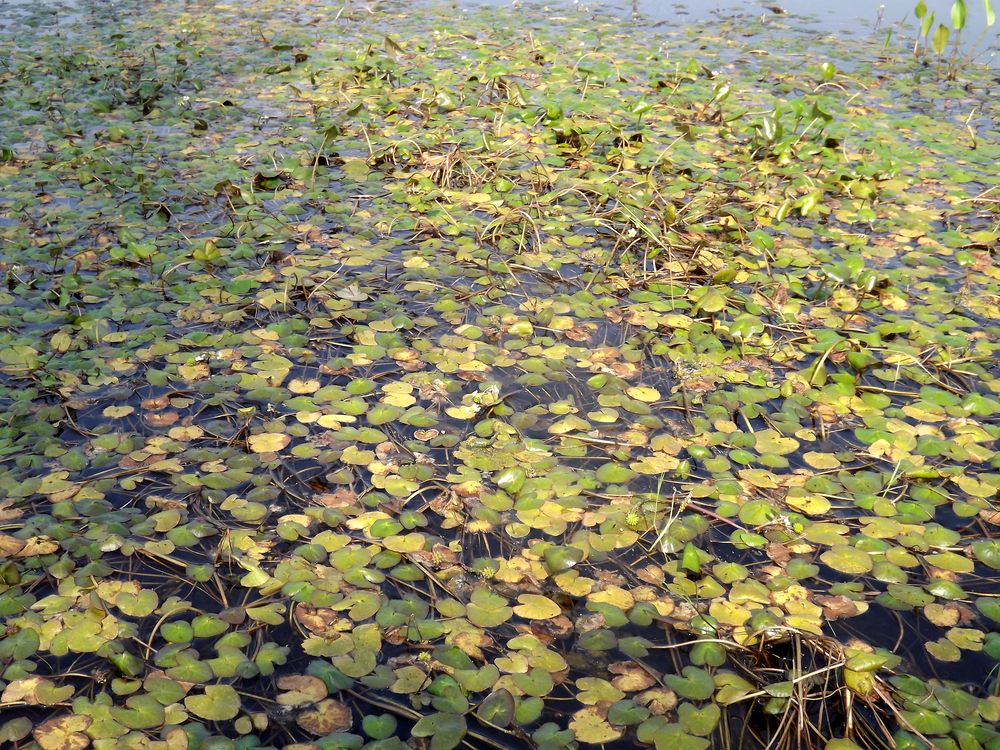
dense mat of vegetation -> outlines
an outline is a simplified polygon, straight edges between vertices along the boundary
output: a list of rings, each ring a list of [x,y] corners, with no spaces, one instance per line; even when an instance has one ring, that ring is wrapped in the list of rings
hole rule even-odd
[[[643,28],[612,17],[544,13],[263,0],[231,3],[94,3],[62,24],[30,13],[0,38],[0,609],[0,741],[18,748],[393,749],[635,747],[1000,748],[1000,598],[998,232],[996,72],[962,65],[959,53],[884,49],[879,41],[823,38],[789,18],[742,16],[701,28]]]

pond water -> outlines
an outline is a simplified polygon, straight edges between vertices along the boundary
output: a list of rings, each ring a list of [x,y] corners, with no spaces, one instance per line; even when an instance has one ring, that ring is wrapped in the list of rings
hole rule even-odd
[[[909,0],[890,0],[881,4],[870,0],[847,0],[835,3],[816,2],[812,0],[792,0],[774,3],[716,0],[708,2],[676,2],[672,0],[619,0],[615,2],[589,2],[578,0],[554,0],[541,5],[555,12],[590,12],[598,10],[633,18],[641,25],[679,24],[727,19],[738,19],[745,23],[743,33],[765,24],[803,24],[813,32],[835,35],[872,36],[883,40],[890,31],[897,44],[912,45],[917,36],[920,23],[914,12],[916,3]],[[967,48],[975,48],[976,58],[982,61],[994,61],[998,52],[998,26],[987,26],[987,11],[978,3],[970,3],[961,42]],[[933,13],[938,22],[949,23],[952,3],[947,0],[932,0],[925,3],[928,14]],[[515,8],[531,4],[508,0],[461,0],[460,7],[489,6]]]
[[[674,0],[615,0],[611,2],[600,2],[573,0],[553,0],[547,3],[535,3],[556,11],[588,12],[596,10],[640,18],[647,22],[681,23],[735,17],[759,23],[790,15],[814,24],[814,30],[835,34],[863,34],[893,30],[903,38],[912,39],[916,35],[919,22],[914,13],[916,3],[911,0],[889,0],[877,3],[872,0],[847,0],[835,3],[818,3],[813,0],[788,0],[778,3],[754,2],[740,2],[736,0],[711,0],[707,2],[678,2]],[[0,24],[28,13],[42,11],[54,21],[68,23],[79,17],[80,12],[88,6],[88,0],[0,0]],[[987,27],[987,15],[981,3],[971,2],[963,35],[966,44],[978,42],[984,57],[997,53],[998,27]],[[526,4],[517,0],[458,0],[455,4],[459,7],[489,6],[515,9]],[[947,0],[924,0],[929,14],[933,12],[939,21],[949,23],[952,3]],[[114,7],[115,3],[99,2],[97,6]]]
[[[995,70],[961,52],[914,50],[910,31],[884,35],[908,10],[888,3],[884,16],[845,1],[832,14],[789,2],[786,14],[752,5],[631,5],[351,2],[8,2],[0,3],[0,737],[22,750],[330,750],[823,748],[1000,749],[1000,269],[1000,132]]]

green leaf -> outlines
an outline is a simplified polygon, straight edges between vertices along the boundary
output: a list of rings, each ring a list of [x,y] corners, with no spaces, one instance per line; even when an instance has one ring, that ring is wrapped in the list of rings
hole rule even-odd
[[[162,625],[160,629],[160,634],[164,639],[170,643],[187,643],[191,641],[194,636],[192,627],[190,623],[186,621],[173,621]]]
[[[931,12],[924,16],[921,25],[921,36],[926,37],[929,33],[933,25],[935,18],[935,12]]]
[[[691,543],[687,543],[683,551],[680,564],[681,568],[689,571],[697,575],[701,573],[701,562],[698,548]]]
[[[613,725],[634,725],[642,722],[650,716],[650,710],[628,699],[615,702],[608,709],[607,720]]]
[[[186,691],[183,685],[175,680],[159,676],[151,676],[146,679],[143,684],[148,693],[164,706],[181,701],[184,698]]]
[[[825,750],[862,750],[862,748],[850,739],[844,738],[835,738],[828,741],[825,747]]]
[[[714,682],[710,674],[703,669],[692,666],[685,666],[682,671],[682,675],[667,675],[663,678],[667,685],[679,695],[690,700],[706,700],[711,697],[714,691]]]
[[[121,612],[127,616],[140,618],[149,615],[156,609],[159,604],[157,594],[152,589],[142,589],[136,596],[124,595],[120,595],[115,604]]]
[[[924,734],[931,735],[945,735],[951,730],[951,721],[942,713],[938,713],[929,708],[919,708],[915,710],[901,712],[901,716],[910,727]]]
[[[511,693],[503,687],[489,694],[480,704],[476,713],[479,718],[489,723],[502,728],[506,727],[513,721],[515,709],[515,702]]]
[[[520,467],[511,467],[505,469],[495,476],[494,481],[500,487],[515,495],[523,486],[526,480],[526,475],[524,469]]]
[[[597,480],[605,484],[620,484],[626,482],[635,476],[635,472],[621,464],[610,462],[602,465],[597,469],[595,473]]]
[[[422,717],[413,727],[411,734],[416,737],[431,737],[431,750],[450,750],[458,745],[464,737],[467,731],[467,724],[464,716],[439,712]]]
[[[622,731],[612,726],[596,707],[586,707],[576,712],[569,723],[569,727],[573,732],[577,741],[589,744],[603,744],[615,741],[622,736]]]
[[[194,715],[209,721],[228,721],[236,717],[239,712],[241,704],[240,696],[235,689],[227,685],[207,685],[201,695],[190,695],[184,699],[184,706]]]
[[[375,521],[369,529],[370,536],[377,539],[384,538],[398,534],[401,531],[403,531],[403,527],[397,520],[390,518],[383,518]]]
[[[955,0],[951,8],[951,16],[952,26],[955,31],[960,31],[964,28],[966,20],[966,5],[965,0]]]
[[[709,703],[699,708],[689,703],[682,703],[678,708],[678,719],[681,725],[688,733],[698,736],[708,736],[715,730],[721,716],[721,711],[718,705],[714,703]]]
[[[386,739],[394,735],[397,727],[397,721],[394,715],[388,714],[370,714],[365,716],[362,721],[362,731],[369,737],[374,740],[379,740]]]
[[[856,672],[871,672],[876,670],[886,664],[889,659],[888,656],[875,653],[862,652],[850,657],[845,664],[846,668]]]
[[[976,601],[976,608],[984,615],[995,622],[1000,623],[1000,599],[996,598],[979,597]]]
[[[111,712],[112,717],[125,726],[137,730],[152,729],[162,725],[165,717],[163,705],[152,695],[147,694],[129,696],[126,700],[125,707],[112,707]]]
[[[941,55],[946,48],[950,34],[949,28],[943,24],[939,24],[935,30],[932,40],[932,48],[936,54]]]
[[[25,717],[17,717],[5,722],[4,724],[0,725],[0,743],[10,743],[15,745],[30,734],[33,724],[29,718]]]
[[[974,556],[980,562],[995,570],[1000,570],[1000,540],[994,539],[989,540],[980,540],[975,542],[971,545]]]
[[[543,557],[546,566],[550,574],[554,575],[563,572],[572,568],[577,564],[582,561],[584,554],[583,550],[578,547],[572,546],[549,546],[544,550]]]
[[[827,565],[840,572],[851,575],[856,575],[870,572],[874,566],[871,556],[866,552],[851,545],[834,545],[832,548],[821,554],[820,559]]]

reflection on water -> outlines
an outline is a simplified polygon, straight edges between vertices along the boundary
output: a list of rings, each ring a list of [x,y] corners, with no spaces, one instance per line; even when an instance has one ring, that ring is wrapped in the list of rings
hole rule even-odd
[[[860,34],[877,32],[881,35],[891,30],[898,36],[914,38],[918,23],[913,12],[916,0],[887,0],[881,3],[871,0],[839,0],[835,2],[817,2],[813,0],[786,0],[747,2],[736,0],[710,0],[706,2],[684,2],[677,0],[550,0],[544,4],[553,9],[606,10],[660,22],[687,22],[743,16],[752,21],[767,23],[776,19],[794,18],[798,22],[810,22],[819,32]],[[981,4],[968,3],[968,13],[963,37],[966,44],[976,43],[985,60],[1000,51],[999,23],[987,28],[984,9]],[[951,0],[924,0],[929,13],[934,13],[936,22],[950,23]],[[517,5],[519,0],[457,0],[459,5],[491,5],[496,6]]]
[[[554,10],[607,11],[659,23],[683,23],[721,18],[745,17],[749,23],[772,23],[776,20],[789,20],[813,26],[817,32],[840,34],[893,33],[898,39],[915,37],[918,23],[914,13],[915,0],[843,0],[820,2],[813,0],[756,0],[752,2],[737,0],[710,0],[706,2],[675,0],[549,0],[541,4]],[[118,3],[89,0],[0,0],[0,29],[19,23],[29,22],[35,25],[50,23],[57,27],[76,20],[89,12],[113,10]],[[981,60],[993,60],[1000,52],[1000,23],[987,28],[984,8],[980,3],[969,3],[966,25],[961,41],[967,46],[975,45]],[[929,12],[935,15],[936,22],[950,23],[951,0],[924,0]],[[524,0],[451,0],[459,7],[482,5],[515,7]],[[187,4],[190,0],[173,0]]]

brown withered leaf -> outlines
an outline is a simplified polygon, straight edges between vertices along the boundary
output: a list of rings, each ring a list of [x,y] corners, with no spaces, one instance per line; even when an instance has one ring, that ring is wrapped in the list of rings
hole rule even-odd
[[[634,700],[639,704],[645,706],[653,715],[662,715],[672,710],[678,703],[677,696],[673,691],[663,687],[656,687],[648,690],[637,695]]]
[[[317,736],[322,736],[335,732],[348,730],[353,726],[352,710],[346,705],[333,699],[327,699],[317,703],[314,707],[299,714],[296,720],[299,725],[308,732]]]
[[[783,545],[775,542],[767,544],[766,551],[771,560],[780,566],[784,565],[791,559],[792,555],[791,551]]]
[[[316,608],[300,603],[295,608],[294,613],[295,619],[310,631],[318,635],[329,635],[340,631],[343,619],[334,610],[326,608]]]
[[[19,539],[10,535],[4,534],[0,534],[0,558],[10,557],[15,556],[24,548],[26,544],[25,540]]]
[[[7,499],[0,501],[0,522],[15,520],[23,515],[23,510],[15,507],[14,506],[14,499]]]
[[[835,620],[841,618],[852,617],[858,615],[860,611],[855,602],[843,595],[819,595],[814,597],[815,603],[823,607],[824,616],[829,620]]]
[[[358,498],[356,493],[349,489],[345,488],[340,488],[334,492],[317,495],[313,497],[313,502],[326,507],[337,508],[351,507],[358,504]]]
[[[635,662],[619,662],[609,665],[608,671],[616,676],[611,681],[616,688],[624,692],[634,692],[648,689],[657,683],[659,675],[651,670],[645,669]]]

